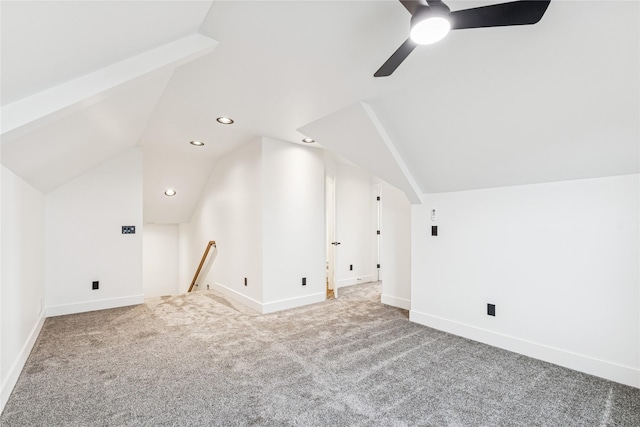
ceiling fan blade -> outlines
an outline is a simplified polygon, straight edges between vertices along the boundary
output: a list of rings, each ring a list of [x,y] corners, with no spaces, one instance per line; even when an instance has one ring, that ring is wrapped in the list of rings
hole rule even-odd
[[[374,77],[383,77],[391,75],[396,69],[407,57],[415,48],[418,45],[411,40],[412,39],[407,39],[391,56],[380,68],[374,75]]]
[[[427,4],[422,0],[400,0],[400,1],[404,7],[408,10],[411,15],[414,15],[415,11],[421,6]]]
[[[537,23],[543,16],[550,2],[551,1],[525,0],[499,4],[451,12],[450,16],[451,22],[451,29],[462,29],[519,25],[527,25]]]

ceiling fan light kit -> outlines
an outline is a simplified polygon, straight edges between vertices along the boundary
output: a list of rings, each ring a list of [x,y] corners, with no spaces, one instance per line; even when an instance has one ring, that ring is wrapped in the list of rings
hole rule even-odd
[[[449,21],[445,17],[437,16],[432,16],[419,22],[413,26],[410,32],[410,37],[416,44],[423,45],[432,44],[441,40],[449,33],[451,26]]]
[[[542,18],[551,0],[521,0],[462,10],[451,12],[447,5],[440,0],[399,0],[412,16],[410,23],[410,36],[375,73],[373,77],[382,77],[391,75],[396,69],[418,45],[435,43],[445,37],[450,30],[536,24]]]
[[[411,19],[410,39],[414,42],[420,45],[432,44],[441,40],[449,33],[451,26],[449,19],[450,9],[443,3],[438,3],[438,6],[425,6],[418,9]]]

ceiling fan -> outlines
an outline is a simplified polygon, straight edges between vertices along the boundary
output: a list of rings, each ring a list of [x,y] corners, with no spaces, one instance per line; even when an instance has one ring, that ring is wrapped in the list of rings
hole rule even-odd
[[[382,77],[391,75],[396,69],[418,45],[431,44],[443,39],[450,30],[520,25],[528,25],[537,23],[545,13],[550,1],[534,0],[530,1],[526,0],[497,4],[451,12],[448,6],[440,0],[399,0],[412,16],[410,23],[410,36],[375,73],[373,77]]]

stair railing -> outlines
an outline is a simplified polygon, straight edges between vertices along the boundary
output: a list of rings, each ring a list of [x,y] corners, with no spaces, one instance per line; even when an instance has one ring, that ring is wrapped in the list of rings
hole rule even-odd
[[[209,241],[203,255],[200,263],[194,276],[190,286],[187,292],[191,292],[194,286],[195,286],[199,275],[205,262],[208,255],[212,247],[216,247],[216,245],[215,241]]]

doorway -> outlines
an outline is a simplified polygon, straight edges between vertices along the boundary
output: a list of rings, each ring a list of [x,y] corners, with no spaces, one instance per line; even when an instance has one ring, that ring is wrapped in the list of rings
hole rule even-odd
[[[326,176],[325,181],[325,211],[326,227],[326,299],[337,298],[337,290],[335,284],[335,268],[337,247],[339,243],[335,241],[336,233],[336,229],[335,225],[336,221],[335,196],[335,177],[330,176]]]

